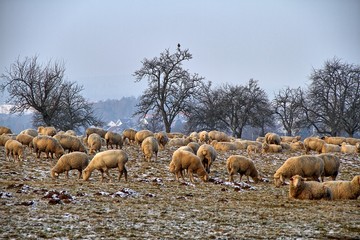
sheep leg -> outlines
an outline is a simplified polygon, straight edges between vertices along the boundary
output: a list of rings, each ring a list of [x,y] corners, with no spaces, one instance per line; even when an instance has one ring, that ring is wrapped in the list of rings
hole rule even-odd
[[[155,161],[157,161],[157,156],[158,158],[157,154],[158,156],[158,152],[155,152]]]
[[[101,172],[101,182],[103,182],[104,178],[104,173],[103,169],[98,170]]]
[[[82,173],[83,172],[79,169],[78,168],[79,174],[78,180],[79,179],[81,179]]]
[[[247,183],[250,183],[249,176],[247,174]]]
[[[242,175],[242,174],[240,174],[239,180],[241,183]]]
[[[233,175],[231,172],[229,175],[229,180],[230,182],[234,182]]]
[[[109,182],[112,182],[112,178],[109,173],[109,169],[106,169],[105,172],[109,179]]]
[[[67,179],[69,179],[69,171],[65,171],[66,180]]]
[[[189,169],[188,172],[189,177],[191,182],[194,183],[195,183],[192,170]]]

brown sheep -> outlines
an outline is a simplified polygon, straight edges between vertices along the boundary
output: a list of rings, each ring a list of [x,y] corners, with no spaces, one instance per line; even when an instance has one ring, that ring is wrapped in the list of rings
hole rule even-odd
[[[193,141],[190,137],[185,137],[187,138],[171,138],[169,141],[168,145],[171,146],[184,146],[188,144]]]
[[[107,150],[96,154],[85,169],[83,171],[83,180],[86,181],[88,180],[92,173],[95,169],[101,172],[101,181],[105,180],[104,179],[104,172],[109,178],[112,182],[112,178],[109,173],[109,169],[116,168],[118,168],[119,173],[118,180],[119,182],[121,178],[124,173],[125,181],[127,181],[127,171],[126,166],[125,166],[128,161],[128,156],[125,151],[116,149],[117,150]]]
[[[264,143],[262,145],[262,153],[279,153],[283,151],[281,150],[283,150],[281,145],[272,144]]]
[[[356,154],[360,153],[360,147],[359,143],[354,144],[356,145],[352,145],[346,144],[345,142],[341,144],[340,150],[341,152],[347,154]]]
[[[159,148],[158,141],[153,136],[149,136],[142,141],[141,148],[144,155],[144,159],[150,162],[154,152],[155,155],[155,160],[157,160],[157,156]]]
[[[200,146],[196,153],[196,154],[200,159],[207,173],[210,173],[210,168],[212,164],[215,160],[217,156],[217,153],[215,149],[211,145],[207,144],[204,144]]]
[[[202,143],[209,143],[209,135],[207,131],[202,131],[200,132],[199,133],[199,142]]]
[[[10,128],[4,126],[0,126],[0,135],[5,134],[12,134],[12,132]]]
[[[325,143],[325,145],[324,143],[321,151],[323,153],[339,152],[341,151],[341,149],[339,145]]]
[[[68,152],[78,151],[87,153],[87,149],[79,138],[71,135],[63,134],[57,134],[53,137],[58,140],[61,145],[64,149],[64,151],[68,150]]]
[[[135,142],[135,134],[138,132],[135,130],[130,128],[128,129],[123,130],[122,134],[123,138],[123,142],[125,145],[126,140],[127,141],[131,144]]]
[[[243,156],[237,155],[231,155],[227,160],[226,165],[229,175],[229,181],[234,182],[233,175],[239,173],[240,175],[240,183],[243,175],[247,176],[247,181],[250,182],[249,180],[249,176],[253,179],[255,183],[259,182],[261,179],[258,173],[252,160]]]
[[[27,134],[33,137],[39,136],[38,135],[38,131],[34,129],[32,129],[28,128],[30,129],[26,129],[20,132],[20,134]]]
[[[101,149],[102,143],[102,139],[100,135],[96,133],[93,133],[89,135],[87,139],[87,144],[89,148],[89,153],[92,154],[100,151]]]
[[[197,153],[198,150],[200,146],[197,142],[190,142],[186,145],[189,146],[191,149],[192,147],[193,152],[196,153]]]
[[[24,150],[23,144],[19,142],[19,141],[11,139],[9,139],[5,144],[5,151],[7,159],[10,160],[10,156],[11,154],[15,162],[15,160],[25,159]]]
[[[50,173],[52,178],[58,177],[60,173],[66,172],[65,173],[65,175],[68,180],[69,176],[69,174],[68,176],[69,171],[75,169],[79,171],[79,179],[81,178],[82,172],[87,166],[89,162],[89,157],[86,153],[82,152],[71,152],[60,157],[55,166],[51,169]]]
[[[108,150],[111,146],[111,149],[113,149],[113,145],[115,145],[116,149],[122,149],[123,143],[123,139],[122,135],[111,131],[108,131],[105,135],[106,145]]]
[[[3,135],[0,135],[0,146],[5,146],[5,144],[8,140],[13,139],[17,138],[16,137],[12,135],[5,134],[1,134]]]
[[[273,144],[280,145],[281,140],[279,135],[275,133],[266,133],[265,137],[265,141],[264,142],[268,144]]]
[[[204,181],[208,181],[208,174],[205,169],[199,157],[189,151],[177,150],[173,153],[172,159],[169,166],[169,170],[170,172],[175,174],[176,180],[179,181],[179,176],[181,176],[185,182],[185,180],[183,174],[183,170],[187,170],[190,180],[190,181],[194,183],[193,173],[195,173]]]
[[[345,137],[332,137],[326,136],[322,138],[324,139],[323,140],[328,144],[340,145],[347,140],[346,139]]]
[[[37,158],[41,158],[40,157],[41,152],[45,152],[47,158],[51,157],[53,160],[53,154],[55,154],[57,158],[59,158],[64,154],[64,150],[60,143],[54,138],[50,136],[44,135],[40,135],[36,137],[34,137],[33,142],[34,151],[37,155]]]
[[[296,141],[298,142],[294,142],[290,143],[290,150],[293,151],[303,151],[305,148],[304,143],[300,141]]]
[[[356,143],[360,143],[360,139],[358,138],[353,138],[349,137],[345,139],[346,143],[350,144],[351,145],[356,145]]]
[[[255,145],[248,145],[246,149],[247,151],[247,153],[250,157],[252,154],[253,153],[261,153],[261,147],[259,147]]]
[[[326,144],[325,141],[316,137],[309,137],[305,139],[304,140],[304,145],[306,154],[308,154],[310,151],[311,150],[318,152],[319,154],[322,153],[323,145]]]

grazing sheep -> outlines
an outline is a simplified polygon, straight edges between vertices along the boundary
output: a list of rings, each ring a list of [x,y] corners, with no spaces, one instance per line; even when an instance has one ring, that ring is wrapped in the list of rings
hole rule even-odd
[[[249,144],[248,145],[248,140],[237,140],[239,139],[236,140],[232,142],[236,147],[237,150],[246,150]]]
[[[44,135],[40,135],[38,136],[33,138],[33,142],[34,152],[37,154],[37,158],[41,158],[40,157],[41,152],[45,152],[47,158],[51,157],[53,160],[53,155],[55,152],[56,157],[59,158],[64,154],[64,150],[59,141],[54,138],[50,136]]]
[[[75,169],[79,171],[79,179],[81,178],[82,172],[87,166],[89,162],[89,157],[86,153],[82,152],[78,152],[76,151],[64,155],[60,157],[55,166],[51,169],[50,173],[52,178],[58,177],[60,173],[66,172],[65,173],[65,175],[68,180],[69,176],[69,174],[68,176],[69,171]]]
[[[112,182],[112,178],[109,173],[109,169],[116,168],[118,168],[119,173],[118,180],[119,182],[122,176],[124,173],[125,181],[127,181],[127,170],[125,166],[128,161],[128,156],[125,151],[119,149],[113,150],[108,150],[101,152],[97,153],[93,158],[88,165],[83,171],[83,180],[87,181],[95,169],[101,172],[101,183],[104,179],[104,172],[109,178]]]
[[[113,145],[115,145],[116,149],[122,149],[123,143],[123,138],[120,134],[110,131],[109,131],[105,134],[106,146],[108,150],[110,146],[112,150],[113,149]]]
[[[101,150],[102,143],[102,139],[100,135],[96,133],[93,133],[89,135],[87,139],[87,144],[89,148],[89,153],[92,154]]]
[[[281,143],[282,142],[292,143],[297,142],[301,140],[301,136],[280,136]]]
[[[187,146],[181,146],[176,150],[190,151],[188,152],[195,153],[194,151],[190,146],[186,145]]]
[[[135,134],[138,132],[135,130],[130,128],[128,129],[123,130],[122,134],[123,138],[123,143],[125,143],[127,139],[127,141],[131,144],[135,142]]]
[[[166,133],[167,132],[162,132],[164,131],[156,133],[154,135],[157,140],[159,145],[161,149],[165,149],[166,144],[169,142],[169,139]]]
[[[168,137],[168,138],[172,139],[173,138],[181,138],[185,137],[184,134],[177,132],[170,132],[172,133],[167,133]]]
[[[0,126],[0,135],[5,134],[12,134],[12,132],[10,128],[4,126]]]
[[[53,136],[57,133],[56,129],[54,127],[50,126],[42,127],[44,126],[39,126],[38,129],[38,133],[42,135]]]
[[[212,140],[210,144],[218,151],[222,151],[237,150],[237,149],[236,145],[232,142],[219,142],[216,140]]]
[[[5,144],[8,140],[13,139],[17,138],[16,137],[12,135],[5,134],[1,134],[3,135],[0,135],[0,146],[5,146]]]
[[[247,181],[250,182],[249,180],[249,176],[253,179],[255,183],[259,182],[261,179],[259,176],[258,172],[252,160],[243,156],[237,155],[231,155],[227,160],[226,164],[227,170],[229,174],[229,181],[234,182],[233,175],[239,173],[240,175],[240,183],[243,175],[247,176]]]
[[[281,140],[279,135],[275,133],[266,133],[265,137],[265,141],[264,142],[268,144],[273,144],[280,145]]]
[[[305,200],[318,200],[323,199],[328,200],[332,200],[332,193],[330,189],[321,183],[314,181],[309,181],[305,182],[306,179],[305,179],[298,175],[296,175],[290,178],[289,195],[290,198]]]
[[[38,131],[34,129],[32,129],[28,128],[30,129],[26,129],[20,132],[20,134],[27,134],[33,137],[39,136],[38,135]]]
[[[265,141],[265,137],[257,137],[256,139],[256,143],[257,142],[263,143]]]
[[[325,145],[324,143],[321,151],[323,153],[337,152],[340,152],[341,150],[341,149],[339,145],[325,143]]]
[[[247,153],[250,157],[252,154],[253,153],[261,153],[261,147],[259,147],[255,145],[248,145],[246,149],[247,151]]]
[[[293,151],[301,151],[305,149],[304,143],[300,141],[296,141],[298,142],[294,142],[290,143],[290,150]]]
[[[273,144],[263,143],[262,146],[262,153],[278,153],[282,152],[282,146],[280,145]]]
[[[295,175],[299,175],[303,177],[312,177],[314,180],[319,181],[319,177],[323,174],[324,168],[324,163],[322,159],[316,156],[310,155],[300,155],[302,156],[291,157],[286,160],[283,164],[276,172],[274,175],[274,182],[276,187],[280,187],[281,185],[285,183],[285,179],[291,177]]]
[[[322,138],[327,144],[341,145],[342,143],[346,141],[346,138],[344,137],[332,137],[326,136]]]
[[[209,142],[214,141],[212,140],[217,140],[219,142],[230,142],[230,138],[226,133],[219,131],[213,130],[208,133],[209,138]]]
[[[157,160],[157,156],[159,147],[158,142],[153,136],[149,136],[142,141],[141,148],[144,155],[144,159],[150,162],[154,152],[155,155],[155,160]]]
[[[315,155],[322,159],[324,163],[324,171],[321,177],[322,182],[324,182],[324,177],[331,177],[333,181],[334,180],[335,180],[339,172],[340,162],[340,158],[333,154],[324,153],[322,154]]]
[[[316,137],[307,137],[309,138],[305,138],[304,141],[305,151],[307,155],[310,151],[310,150],[317,151],[319,154],[322,153],[322,149],[324,144],[326,144],[325,141]]]
[[[333,181],[323,182],[324,186],[329,187],[332,193],[334,201],[336,199],[357,199],[360,195],[360,175],[356,175],[352,180],[353,181]]]
[[[199,157],[195,155],[195,154],[188,151],[178,150],[176,150],[173,154],[172,159],[169,166],[169,170],[170,172],[175,174],[176,180],[179,181],[179,174],[185,182],[185,180],[183,174],[183,170],[187,170],[190,180],[190,181],[194,183],[194,180],[193,173],[195,173],[204,181],[208,181],[208,174],[205,169]]]
[[[18,141],[13,139],[9,139],[5,144],[5,151],[7,159],[10,160],[10,156],[11,154],[15,162],[15,160],[25,159],[24,150],[23,144]]]
[[[291,149],[290,143],[286,142],[281,142],[280,145],[282,147],[282,151],[290,151]]]
[[[67,130],[64,134],[73,136],[77,136],[76,132],[73,130]]]
[[[141,145],[143,140],[148,137],[150,136],[154,136],[154,133],[152,131],[148,130],[142,130],[138,131],[135,135],[135,141],[140,147]]]
[[[352,138],[350,137],[345,139],[346,143],[350,144],[351,145],[357,145],[355,144],[360,143],[360,139],[358,138]]]
[[[34,137],[30,135],[26,134],[19,134],[16,136],[16,140],[20,142],[21,144],[30,148],[31,150],[32,146],[32,142]]]
[[[87,128],[85,132],[86,134],[86,138],[85,142],[88,142],[88,139],[90,135],[94,133],[98,134],[101,138],[104,138],[106,133],[107,133],[107,131],[101,128],[95,127],[91,127]]]
[[[57,134],[53,137],[58,140],[62,147],[63,147],[64,151],[68,150],[69,153],[74,151],[78,151],[87,153],[87,149],[86,148],[80,139],[74,136],[65,134]]]
[[[342,153],[351,154],[356,154],[360,153],[360,147],[359,143],[356,143],[356,145],[352,145],[346,144],[345,142],[341,144],[340,150]]]
[[[202,131],[200,132],[199,133],[199,142],[202,143],[209,143],[209,135],[207,131]]]
[[[168,145],[171,146],[185,146],[191,142],[194,141],[189,137],[185,137],[187,138],[171,138],[169,141]]]
[[[217,153],[215,149],[211,145],[207,144],[204,144],[200,146],[196,153],[196,154],[200,159],[207,173],[210,173],[210,168],[212,164],[215,160],[217,156]]]
[[[193,152],[196,153],[197,153],[198,150],[200,146],[197,142],[190,142],[186,145],[189,146],[191,149],[192,147]]]

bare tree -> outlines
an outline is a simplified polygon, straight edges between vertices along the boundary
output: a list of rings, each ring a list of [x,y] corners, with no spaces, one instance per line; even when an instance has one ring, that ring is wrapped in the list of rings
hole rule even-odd
[[[284,89],[280,90],[275,96],[272,102],[274,113],[278,116],[281,121],[283,126],[286,131],[288,136],[292,136],[294,130],[298,132],[301,127],[301,124],[304,119],[303,111],[301,101],[303,93],[301,88],[293,89],[287,87]]]
[[[175,53],[171,53],[168,49],[161,53],[159,58],[145,59],[142,62],[142,67],[134,73],[136,83],[140,81],[144,78],[148,80],[148,87],[144,92],[140,98],[140,103],[137,105],[138,109],[133,115],[145,115],[150,111],[159,113],[162,117],[166,132],[171,132],[171,126],[177,115],[182,112],[187,112],[191,106],[191,99],[197,94],[203,80],[204,79],[197,74],[191,75],[188,70],[183,69],[182,64],[184,61],[188,61],[193,58],[188,49],[182,51],[178,45],[177,51]]]
[[[13,105],[11,109],[12,113],[18,112],[22,113],[26,110],[31,109],[35,111],[33,122],[34,124],[52,126],[63,129],[71,127],[77,128],[82,126],[101,122],[93,116],[91,104],[87,103],[80,93],[83,89],[74,83],[64,82],[64,76],[65,68],[63,64],[56,62],[52,63],[50,60],[45,66],[38,63],[38,59],[36,56],[31,58],[26,58],[22,61],[19,59],[9,67],[10,68],[0,77],[5,80],[1,85],[1,91],[7,90],[9,95],[7,102]],[[79,109],[83,112],[80,114]]]
[[[315,127],[318,133],[329,134],[335,137],[345,130],[351,135],[357,130],[359,130],[359,110],[360,112],[359,99],[360,70],[359,66],[352,65],[347,63],[343,63],[340,59],[334,57],[334,59],[326,61],[322,69],[314,69],[310,78],[312,81],[306,96],[303,100],[303,104],[308,122]]]

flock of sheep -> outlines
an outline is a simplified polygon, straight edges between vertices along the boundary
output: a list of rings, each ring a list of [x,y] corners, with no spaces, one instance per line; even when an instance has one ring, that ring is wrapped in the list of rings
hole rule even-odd
[[[152,132],[148,130],[139,130],[127,129],[121,134],[98,128],[87,128],[85,137],[78,137],[74,131],[58,131],[52,127],[39,127],[38,130],[28,128],[15,136],[8,127],[0,127],[0,146],[4,146],[6,159],[20,160],[25,158],[25,148],[29,148],[40,159],[41,153],[45,153],[48,158],[59,158],[56,164],[50,171],[50,176],[54,178],[65,172],[66,179],[70,170],[79,170],[79,179],[88,180],[95,169],[101,172],[101,180],[104,181],[104,172],[111,181],[109,170],[116,167],[119,172],[118,181],[123,175],[127,182],[127,173],[126,164],[129,158],[126,152],[122,148],[125,143],[139,146],[145,160],[150,162],[153,157],[157,159],[158,151],[169,145],[177,148],[173,153],[169,167],[169,171],[175,175],[176,180],[184,179],[184,173],[188,175],[191,182],[195,182],[193,174],[204,181],[208,181],[212,163],[216,160],[218,151],[238,150],[239,149],[247,151],[248,157],[240,155],[231,155],[226,162],[226,166],[229,176],[229,181],[234,181],[233,175],[240,174],[240,180],[245,175],[249,183],[249,176],[256,183],[262,180],[251,158],[252,154],[275,153],[287,151],[305,151],[306,154],[288,158],[273,176],[275,186],[279,187],[285,184],[285,179],[290,179],[289,190],[289,197],[299,199],[357,199],[360,195],[360,175],[355,176],[351,181],[336,181],[340,165],[340,158],[333,152],[360,154],[360,139],[339,137],[309,137],[301,141],[301,137],[292,137],[280,136],[274,133],[267,133],[264,137],[260,137],[255,141],[235,139],[220,131],[208,131],[194,132],[187,136],[178,133]],[[309,155],[310,151],[317,151],[317,155]],[[332,181],[324,181],[324,177],[331,177]],[[107,150],[101,152],[101,147],[106,145]]]

